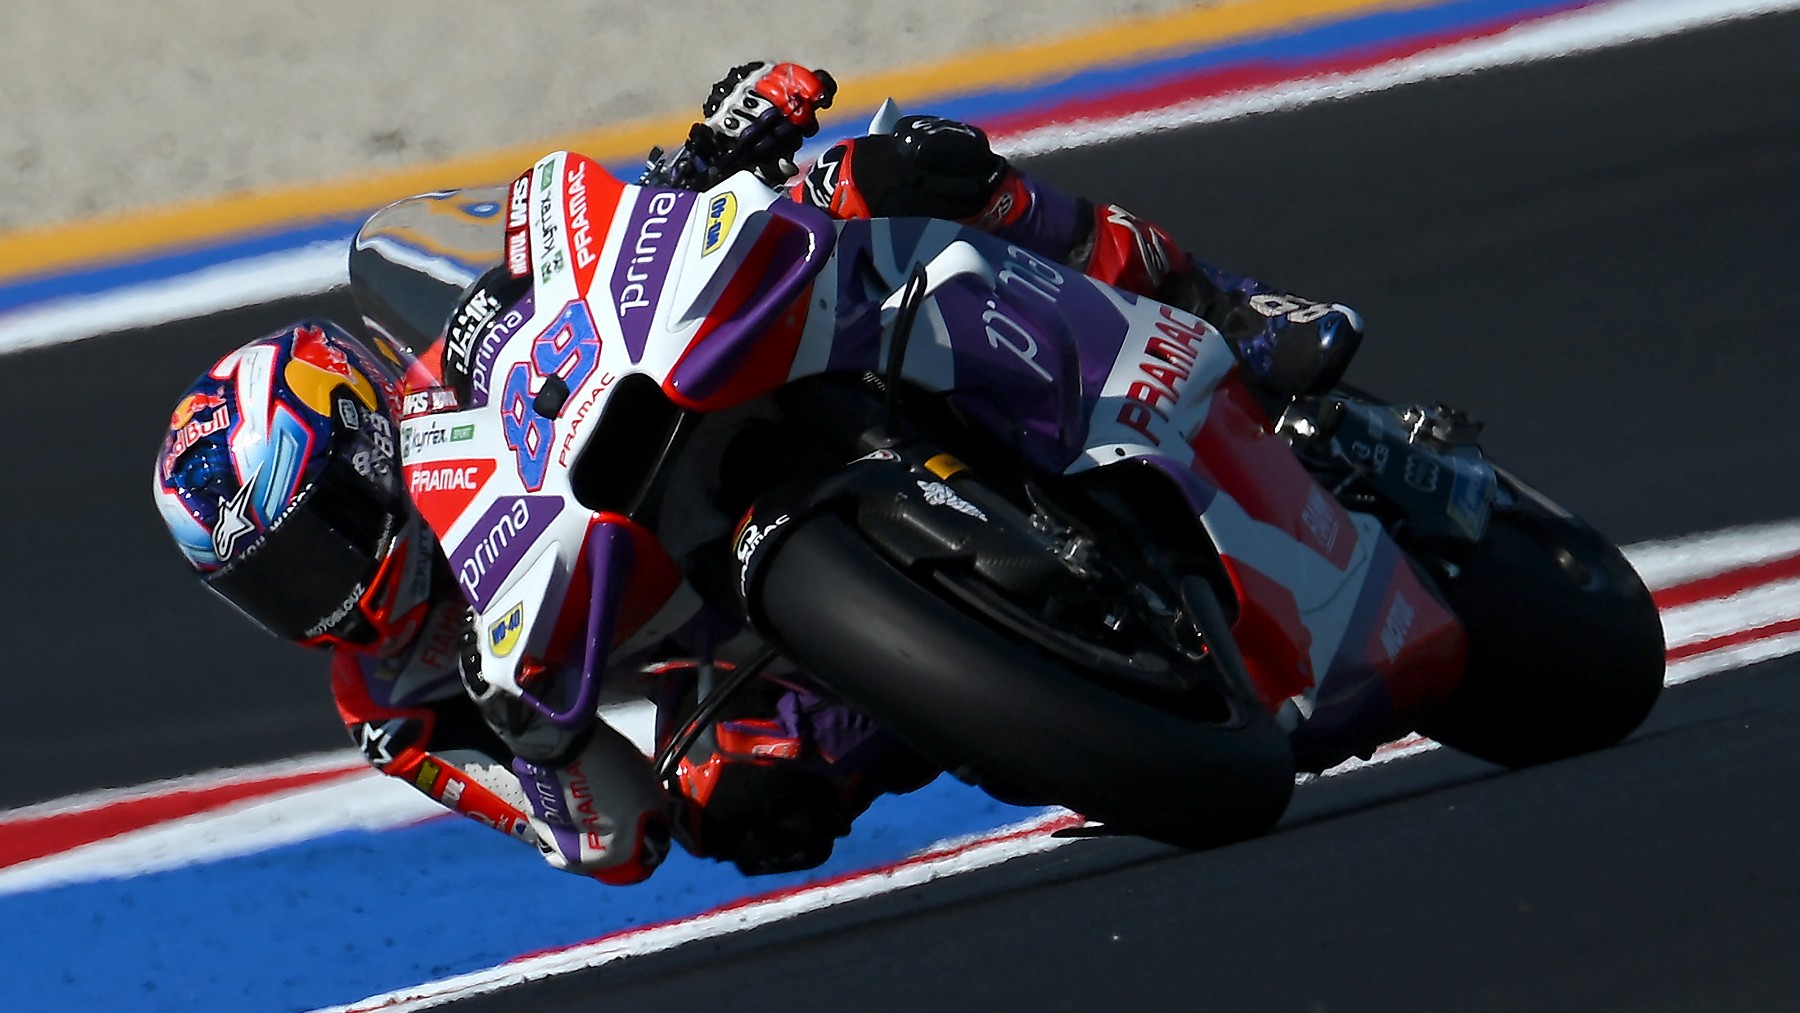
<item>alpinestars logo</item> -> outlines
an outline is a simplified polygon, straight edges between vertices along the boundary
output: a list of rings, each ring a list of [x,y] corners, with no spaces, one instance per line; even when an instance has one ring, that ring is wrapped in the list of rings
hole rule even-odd
[[[934,506],[944,506],[984,522],[988,520],[987,515],[977,506],[963,498],[948,486],[940,482],[930,482],[915,479],[915,483],[922,492],[927,503]]]
[[[818,208],[827,210],[831,208],[846,150],[841,144],[833,147],[823,155],[806,176],[806,190],[808,201]]]
[[[369,722],[360,723],[357,734],[358,747],[373,766],[383,768],[394,762],[394,747],[408,722],[406,718],[393,718],[379,725]]]
[[[213,549],[221,561],[229,560],[236,552],[243,538],[257,529],[249,517],[251,500],[258,473],[254,472],[221,509],[212,534]]]

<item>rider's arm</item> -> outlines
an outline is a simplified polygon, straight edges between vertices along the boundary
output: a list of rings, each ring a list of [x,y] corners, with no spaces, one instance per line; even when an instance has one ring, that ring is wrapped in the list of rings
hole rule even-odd
[[[598,717],[572,725],[553,723],[524,704],[476,678],[468,688],[483,719],[511,758],[509,766],[523,795],[540,849],[551,866],[620,886],[647,878],[668,854],[670,800],[656,782],[648,760],[626,736]]]
[[[411,693],[405,705],[380,704],[370,682],[383,673],[377,660],[338,651],[332,661],[332,686],[339,712],[353,738],[377,770],[401,779],[449,809],[537,847],[551,866],[618,886],[647,879],[667,852],[666,803],[651,783],[643,756],[616,732],[601,723],[580,741],[564,743],[569,755],[534,764],[522,758],[489,726],[454,674],[447,671],[435,686]]]
[[[376,660],[339,650],[332,655],[332,691],[340,716],[353,740],[376,770],[404,781],[447,808],[533,845],[539,843],[530,825],[525,796],[509,769],[510,754],[483,722],[451,675],[439,694],[428,690],[417,695],[436,698],[399,706],[378,703],[369,682],[380,669]]]

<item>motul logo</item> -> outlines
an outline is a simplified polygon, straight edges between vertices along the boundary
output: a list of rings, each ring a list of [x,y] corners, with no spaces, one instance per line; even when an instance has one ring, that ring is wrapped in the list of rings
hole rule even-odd
[[[511,229],[524,229],[528,224],[531,173],[528,171],[515,180],[510,190],[509,213],[506,228]]]

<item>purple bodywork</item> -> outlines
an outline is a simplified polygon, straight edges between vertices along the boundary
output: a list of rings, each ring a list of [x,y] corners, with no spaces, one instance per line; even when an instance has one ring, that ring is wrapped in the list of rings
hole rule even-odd
[[[697,194],[687,191],[647,188],[638,191],[609,284],[625,343],[633,363],[642,360],[650,330],[676,248]]]
[[[473,526],[468,536],[449,556],[449,561],[464,595],[478,610],[485,611],[497,590],[517,567],[526,552],[564,508],[564,500],[555,496],[514,496],[498,498]]]
[[[778,315],[787,310],[824,266],[838,238],[830,218],[810,207],[782,199],[765,210],[768,221],[757,243],[773,241],[770,257],[773,268],[761,276],[751,298],[720,323],[685,356],[668,378],[668,387],[697,402],[713,395],[733,376],[747,354]]]
[[[484,407],[488,402],[494,362],[502,349],[535,314],[535,290],[531,290],[502,314],[494,325],[481,340],[472,358],[468,402],[460,407],[466,408]]]

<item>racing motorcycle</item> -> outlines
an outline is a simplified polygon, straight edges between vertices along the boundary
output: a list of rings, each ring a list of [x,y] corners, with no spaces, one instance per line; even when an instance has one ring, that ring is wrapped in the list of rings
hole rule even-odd
[[[1224,338],[1193,314],[1119,291],[980,232],[925,218],[834,222],[740,172],[703,191],[623,183],[583,155],[556,151],[505,188],[420,197],[376,216],[359,237],[351,272],[372,323],[415,345],[444,334],[442,383],[407,391],[402,429],[407,480],[471,607],[465,677],[477,692],[505,694],[552,723],[585,723],[605,699],[636,691],[607,677],[608,661],[712,608],[755,634],[760,646],[703,694],[685,732],[663,747],[662,770],[742,683],[780,662],[886,724],[925,756],[999,796],[1062,804],[1114,830],[1199,847],[1260,834],[1281,818],[1299,771],[1318,771],[1415,730],[1500,765],[1530,765],[1608,746],[1636,729],[1658,696],[1665,664],[1660,622],[1647,590],[1613,544],[1483,454],[1474,422],[1446,405],[1392,405],[1352,387],[1280,404],[1244,385]],[[454,311],[385,275],[407,258],[459,294]],[[467,235],[421,242],[423,223],[462,214]],[[466,287],[500,235],[505,260]]]

